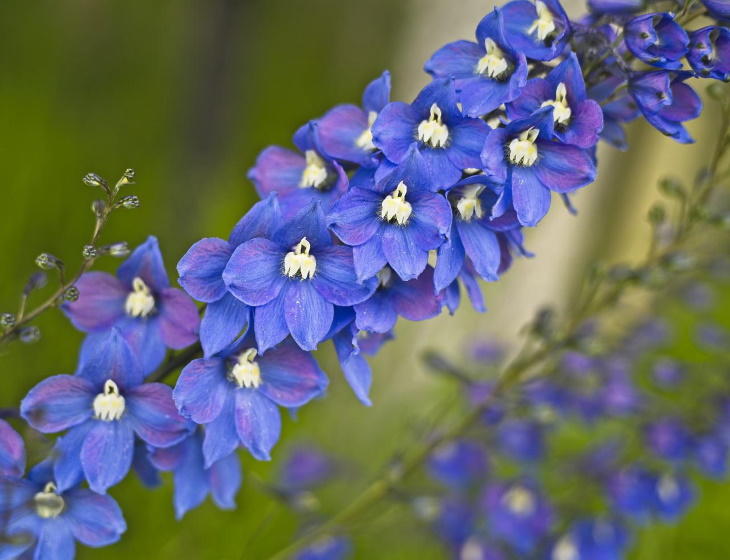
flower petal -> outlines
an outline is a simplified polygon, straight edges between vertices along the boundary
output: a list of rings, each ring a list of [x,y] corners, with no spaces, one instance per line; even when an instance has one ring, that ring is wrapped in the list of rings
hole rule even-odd
[[[475,77],[479,59],[485,55],[484,48],[472,41],[460,40],[446,45],[433,54],[424,66],[424,70],[435,78],[447,78],[452,76],[456,79],[455,86],[460,89],[464,80]]]
[[[169,287],[169,281],[160,250],[158,241],[156,237],[150,236],[142,245],[138,246],[121,266],[117,269],[117,276],[126,286],[132,286],[134,278],[139,277],[151,288],[153,292]]]
[[[200,326],[200,338],[205,357],[209,357],[220,352],[235,340],[239,335],[243,336],[248,331],[250,308],[228,292],[222,299],[208,304]]]
[[[371,401],[369,397],[369,393],[372,381],[372,371],[369,365],[360,352],[356,342],[357,340],[356,335],[350,328],[346,328],[337,334],[333,339],[334,346],[344,375],[349,384],[359,401],[366,406],[371,406]]]
[[[99,420],[94,422],[81,447],[81,464],[90,488],[96,493],[105,494],[108,488],[120,482],[128,473],[132,462],[134,447],[134,434],[131,423],[120,420],[107,422]]]
[[[33,560],[73,560],[75,556],[75,551],[76,547],[74,537],[70,525],[65,518],[55,518],[39,525],[40,529],[34,549]]]
[[[62,492],[77,485],[82,481],[84,476],[81,461],[81,450],[85,439],[91,428],[95,425],[95,421],[90,421],[70,429],[63,437],[58,439],[53,450],[55,460],[53,465],[54,475],[58,491]]]
[[[97,547],[105,546],[118,541],[127,528],[121,509],[115,500],[107,495],[100,495],[84,488],[70,491],[67,495],[68,510],[64,516],[75,538],[82,543],[88,546]]]
[[[264,238],[256,238],[241,245],[235,250],[223,274],[224,281],[229,290],[239,299],[246,304],[252,306],[264,305],[277,297],[285,282],[285,278],[282,271],[283,266],[284,252],[280,246],[271,241]]]
[[[222,509],[234,509],[236,505],[235,502],[235,496],[240,488],[242,480],[242,474],[239,457],[235,452],[211,464],[208,474],[212,497],[216,505]]]
[[[203,453],[205,460],[205,468],[209,468],[215,462],[233,453],[240,443],[236,429],[235,408],[235,394],[230,391],[227,395],[225,403],[220,413],[215,420],[205,426],[205,436],[203,444]]]
[[[327,301],[340,306],[349,306],[363,301],[371,295],[377,286],[377,280],[373,278],[361,284],[357,282],[354,266],[352,249],[344,246],[331,246],[324,248],[320,248],[317,252],[317,271],[312,283],[317,290]]]
[[[44,433],[54,433],[82,423],[92,416],[93,408],[93,401],[97,393],[96,388],[89,380],[77,376],[65,375],[57,375],[43,380],[31,390],[21,403],[21,414],[32,427]]]
[[[258,237],[270,238],[282,222],[282,215],[278,199],[275,193],[270,193],[267,197],[253,205],[249,210],[234,227],[229,237],[229,242],[233,249],[245,242]]]
[[[397,320],[397,313],[392,303],[391,294],[389,289],[379,289],[367,300],[354,306],[356,314],[356,324],[358,329],[364,331],[381,333],[388,332],[395,324]]]
[[[427,267],[418,278],[407,282],[395,282],[391,289],[393,305],[400,316],[412,321],[421,321],[437,316],[441,310],[441,305],[434,293],[434,281],[433,268]]]
[[[67,302],[61,307],[76,328],[85,332],[110,328],[118,319],[124,316],[124,305],[131,290],[116,278],[110,274],[99,272],[89,272],[82,275],[75,284],[79,292],[79,299],[75,302]]]
[[[418,118],[410,105],[400,102],[393,102],[386,106],[379,114],[372,127],[373,141],[374,145],[383,151],[386,157],[394,163],[399,163],[406,157],[409,147],[416,139],[416,132],[418,125]]]
[[[83,351],[89,358],[82,366],[77,375],[89,381],[94,388],[101,389],[106,381],[110,379],[114,381],[120,389],[135,386],[141,383],[143,379],[142,367],[133,349],[119,330],[114,328],[107,334],[98,336],[90,335],[86,338],[93,341],[93,347]]]
[[[180,277],[178,281],[188,294],[197,300],[206,303],[216,301],[226,293],[226,288],[222,278],[223,272],[232,254],[233,250],[227,241],[217,238],[204,238],[193,245],[182,258],[177,265],[177,270]]]
[[[146,442],[156,447],[167,447],[184,439],[190,430],[187,421],[178,413],[172,394],[172,387],[159,383],[146,383],[130,390],[126,396],[127,411],[132,425],[136,433]]]
[[[551,191],[540,182],[531,168],[514,167],[511,171],[511,187],[513,203],[520,223],[528,227],[535,226],[545,215],[549,209],[551,201]]]
[[[284,317],[288,328],[293,338],[303,350],[314,350],[327,334],[333,321],[334,313],[333,304],[327,301],[315,288],[311,282],[304,280],[290,282],[284,297]]]
[[[327,222],[336,235],[345,243],[349,245],[359,245],[366,242],[376,234],[381,222],[379,215],[382,204],[383,196],[372,190],[354,187],[339,200],[335,203],[327,217]]]
[[[5,421],[0,418],[0,476],[21,477],[25,469],[26,456],[24,443],[20,435]]]
[[[287,339],[276,348],[268,351],[257,360],[261,370],[261,384],[259,391],[278,405],[290,408],[296,408],[302,406],[325,391],[328,384],[328,379],[311,354],[302,350],[291,339]]]
[[[385,230],[382,243],[383,245],[383,250],[388,262],[401,279],[406,280],[410,280],[417,277],[422,273],[426,266],[428,258],[428,251],[420,248],[416,245],[415,241],[407,228],[395,227],[390,227]]]
[[[221,412],[231,385],[226,379],[226,365],[224,359],[217,357],[207,359],[200,359],[194,360],[184,367],[173,391],[173,398],[180,412],[184,416],[189,417],[198,424],[205,424],[213,421]]]
[[[255,390],[238,390],[236,394],[235,422],[238,435],[243,444],[257,460],[271,460],[270,451],[279,439],[281,430],[281,417],[277,406],[267,398]]]
[[[490,281],[497,281],[501,260],[501,250],[495,233],[477,221],[467,222],[458,220],[457,226],[464,247],[467,254],[471,260],[477,273],[485,280]]]
[[[159,315],[159,326],[161,338],[167,347],[174,349],[182,349],[198,341],[198,333],[200,322],[198,308],[188,295],[179,289],[167,288],[161,292],[162,303]]]
[[[563,193],[570,192],[586,185],[594,181],[596,176],[596,170],[595,165],[588,151],[582,149],[575,146],[563,145],[551,142],[538,142],[538,149],[539,159],[534,168],[534,172],[540,182],[554,192]]]
[[[356,274],[359,282],[363,282],[375,276],[387,263],[387,259],[383,251],[381,235],[386,228],[380,228],[376,234],[370,239],[364,243],[353,248],[353,260]]]

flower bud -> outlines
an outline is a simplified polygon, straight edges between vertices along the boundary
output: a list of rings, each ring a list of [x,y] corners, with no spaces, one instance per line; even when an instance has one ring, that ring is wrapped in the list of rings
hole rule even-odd
[[[108,254],[114,257],[125,257],[131,253],[126,242],[120,242],[114,244],[103,247],[104,253]]]
[[[78,300],[80,294],[78,288],[75,286],[68,286],[63,293],[63,299],[67,301],[74,302]]]
[[[36,258],[35,262],[38,267],[44,270],[50,270],[54,269],[61,270],[64,268],[64,262],[50,254],[46,253],[42,253]]]
[[[40,328],[33,326],[29,326],[21,329],[18,336],[21,342],[28,344],[34,343],[40,340],[41,336]]]
[[[0,316],[0,329],[8,329],[14,326],[16,322],[16,318],[14,314],[8,313],[2,313]]]
[[[115,195],[119,190],[122,187],[129,184],[135,184],[131,181],[134,179],[135,173],[133,169],[129,168],[124,173],[115,186],[114,191]]]
[[[23,296],[28,296],[32,291],[40,289],[44,287],[47,283],[47,275],[43,272],[37,272],[32,275],[26,284],[23,291]]]
[[[97,250],[95,246],[88,244],[90,245],[85,245],[82,250],[82,255],[85,260],[88,260],[96,258],[97,254]]]
[[[84,176],[82,180],[87,186],[94,187],[102,188],[105,192],[110,193],[109,188],[105,180],[96,174],[94,173],[89,173]]]
[[[138,207],[140,203],[139,198],[135,195],[124,196],[118,203],[118,206],[121,206],[127,209],[134,209]]]
[[[103,200],[97,199],[92,204],[92,211],[97,217],[101,217],[103,215],[106,208],[106,204]]]

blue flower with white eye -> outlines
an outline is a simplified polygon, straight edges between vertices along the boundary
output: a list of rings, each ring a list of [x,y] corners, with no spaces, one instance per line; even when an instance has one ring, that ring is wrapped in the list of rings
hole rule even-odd
[[[494,130],[489,134],[482,153],[482,160],[486,175],[505,185],[493,209],[493,216],[500,217],[513,207],[521,224],[529,227],[534,226],[546,215],[551,203],[551,191],[563,194],[574,191],[592,182],[596,175],[595,164],[589,152],[577,147],[552,141],[554,126],[554,109],[552,105],[540,109],[527,118],[514,120],[505,127]]]
[[[611,519],[582,519],[573,523],[568,531],[563,536],[556,540],[551,549],[549,559],[554,560],[623,560],[629,543],[629,533],[624,525],[617,520]]]
[[[294,143],[301,153],[277,146],[269,146],[259,154],[254,168],[249,171],[248,177],[253,182],[259,196],[263,199],[273,192],[277,193],[284,219],[290,219],[313,200],[319,201],[325,211],[348,190],[348,178],[340,164],[326,154],[319,137],[318,123],[312,121],[299,129],[294,136]]]
[[[678,473],[667,472],[658,476],[653,477],[653,506],[656,514],[663,522],[673,522],[678,520],[688,509],[695,499],[695,492],[691,483],[687,477]]]
[[[261,352],[250,333],[245,338],[213,357],[194,360],[183,369],[173,393],[174,399],[181,413],[199,424],[205,424],[205,436],[202,449],[206,468],[229,455],[242,443],[257,460],[269,460],[271,450],[279,439],[281,428],[281,419],[278,406],[294,409],[302,406],[325,391],[328,380],[311,355],[303,350],[289,337],[275,348]]]
[[[535,111],[548,105],[553,106],[554,134],[561,142],[584,148],[589,148],[595,145],[603,128],[603,113],[599,104],[595,101],[587,98],[586,90],[578,60],[574,52],[567,58],[547,74],[546,78],[535,78],[528,82],[519,98],[507,104],[507,114],[510,119],[529,117]]]
[[[501,11],[496,7],[493,12],[484,17],[476,29],[476,43],[464,40],[448,44],[435,53],[423,68],[436,79],[441,79],[453,77],[464,115],[474,117],[485,115],[497,109],[501,105],[517,98],[526,82],[528,70],[524,53],[514,48],[505,36],[505,20]]]
[[[305,350],[314,350],[327,335],[333,322],[335,306],[350,306],[365,300],[374,292],[377,282],[373,279],[358,284],[355,274],[352,248],[334,244],[327,228],[321,206],[316,200],[312,202],[275,232],[271,239],[257,238],[240,245],[234,252],[225,269],[223,279],[228,289],[245,304],[254,307],[254,328],[259,351],[264,352],[290,335]]]
[[[464,169],[479,167],[481,150],[490,128],[483,120],[464,116],[457,105],[457,98],[453,78],[434,81],[425,87],[411,105],[398,102],[391,103],[382,110],[372,127],[373,142],[391,162],[398,164],[404,161],[414,142],[422,156],[435,188],[448,188],[460,179]]]
[[[97,353],[84,363],[76,375],[58,375],[47,378],[31,390],[21,403],[21,414],[31,426],[43,433],[54,433],[69,430],[57,445],[59,455],[54,465],[54,478],[59,490],[63,491],[75,485],[84,477],[95,492],[105,493],[108,488],[120,482],[128,473],[133,459],[135,434],[146,442],[157,447],[168,447],[183,439],[189,431],[188,423],[178,413],[172,398],[172,388],[160,383],[143,383],[143,370],[134,352],[117,329],[113,329],[98,345]]]
[[[696,464],[701,471],[707,475],[718,480],[725,480],[728,470],[728,456],[729,450],[727,444],[720,435],[712,433],[699,437],[696,441],[693,449]]]
[[[650,65],[670,70],[679,70],[682,66],[681,59],[688,51],[689,37],[681,25],[674,21],[674,16],[669,13],[653,13],[635,17],[626,24],[624,30],[624,41],[629,51],[640,60]]]
[[[677,463],[686,459],[691,447],[691,437],[688,429],[685,425],[683,421],[675,417],[663,417],[649,424],[645,430],[645,437],[646,443],[650,451],[664,460]]]
[[[502,9],[504,17],[506,38],[513,47],[530,59],[546,61],[552,60],[563,53],[571,35],[571,25],[568,17],[558,0],[535,0],[534,4],[526,0],[518,0],[507,3]]]
[[[451,223],[451,208],[445,198],[435,192],[423,157],[413,144],[406,157],[393,172],[370,188],[353,187],[332,209],[327,218],[333,232],[345,243],[353,247],[354,266],[358,281],[366,281],[376,276],[387,264],[404,280],[414,280],[425,270],[429,251],[437,248],[444,242]]]
[[[730,28],[717,26],[708,26],[693,32],[690,38],[689,51],[686,57],[691,67],[698,77],[709,78],[725,81],[730,81]]]
[[[121,510],[113,498],[77,487],[59,491],[54,480],[53,469],[49,462],[44,462],[35,467],[26,478],[0,477],[0,517],[3,521],[2,533],[4,537],[0,541],[0,558],[31,558],[35,560],[71,560],[75,557],[76,541],[90,547],[102,547],[117,542],[127,528]]]
[[[222,350],[229,345],[248,328],[250,310],[248,306],[229,292],[223,279],[223,273],[233,253],[237,247],[249,240],[261,237],[270,239],[281,221],[281,214],[276,195],[272,192],[267,198],[255,204],[234,228],[227,241],[217,238],[202,239],[193,245],[178,263],[179,283],[195,300],[207,303],[205,314],[200,326],[200,338],[205,357],[210,356]]]
[[[641,467],[632,465],[611,473],[606,483],[606,491],[612,507],[617,512],[627,516],[638,522],[646,522],[651,515],[655,481],[653,475]]]
[[[149,237],[145,243],[139,246],[119,268],[116,277],[103,272],[90,272],[83,274],[76,284],[80,294],[78,301],[65,303],[62,308],[76,328],[88,334],[81,349],[82,358],[95,353],[97,347],[113,328],[117,328],[141,360],[145,375],[150,373],[162,363],[168,348],[181,349],[196,342],[199,324],[198,310],[193,301],[180,289],[171,288],[156,237]]]
[[[379,159],[374,155],[377,149],[373,142],[372,127],[379,113],[389,102],[391,85],[389,72],[385,71],[382,76],[369,84],[363,93],[362,102],[362,108],[350,104],[340,105],[333,108],[317,121],[319,134],[320,146],[329,157],[368,168],[377,167]]]
[[[174,487],[173,501],[177,519],[181,519],[187,512],[199,506],[209,494],[218,507],[226,510],[235,508],[235,497],[241,485],[242,476],[239,458],[235,452],[219,459],[206,468],[202,448],[204,439],[203,430],[199,429],[181,442],[167,448],[155,448],[150,450],[150,460],[155,467],[163,471],[172,471]]]
[[[644,117],[658,131],[682,144],[689,144],[695,142],[681,123],[699,117],[702,110],[702,101],[695,91],[683,81],[692,76],[690,72],[683,72],[673,73],[658,71],[656,72],[636,73],[629,81],[629,91]]]
[[[507,456],[518,462],[536,462],[543,458],[546,452],[545,431],[541,424],[535,420],[523,418],[512,418],[502,422],[497,429],[497,438],[500,450]]]
[[[0,476],[6,476],[17,477],[21,476],[25,469],[25,463],[26,457],[24,444],[20,435],[5,421],[0,418]]]
[[[488,475],[488,457],[483,447],[474,441],[464,440],[457,440],[442,444],[435,449],[428,460],[427,469],[430,475],[439,482],[450,489],[458,491],[467,491],[484,481]]]

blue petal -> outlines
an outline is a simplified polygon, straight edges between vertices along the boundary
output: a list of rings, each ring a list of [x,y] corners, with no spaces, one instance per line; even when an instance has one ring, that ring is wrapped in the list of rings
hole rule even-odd
[[[235,340],[239,335],[243,336],[247,332],[249,324],[249,307],[228,292],[220,300],[208,304],[200,326],[200,338],[205,357],[209,357],[221,351]]]
[[[275,193],[270,193],[264,200],[256,203],[241,219],[233,229],[229,237],[229,242],[234,248],[247,241],[259,237],[271,238],[275,230],[281,223],[282,217],[278,199]]]
[[[434,293],[434,277],[432,268],[428,266],[418,278],[407,282],[395,282],[391,288],[393,305],[400,316],[413,321],[421,321],[435,317],[440,313],[441,305]]]
[[[472,262],[476,271],[486,281],[497,281],[501,258],[501,253],[496,234],[477,221],[466,222],[458,219],[456,224],[465,250]]]
[[[257,238],[242,244],[234,252],[223,274],[224,281],[229,290],[239,299],[246,304],[252,306],[264,305],[277,297],[285,283],[285,277],[282,271],[282,265],[285,253],[281,246],[264,238]]]
[[[317,271],[312,283],[319,293],[328,301],[339,306],[350,306],[363,301],[371,295],[377,286],[377,280],[373,278],[361,284],[358,283],[355,273],[352,248],[342,246],[332,246],[319,249],[316,254],[317,262]]]
[[[328,384],[328,379],[311,354],[302,350],[291,339],[287,339],[276,348],[269,350],[259,357],[257,361],[260,367],[262,383],[258,391],[263,394],[278,405],[290,408],[296,408],[302,406],[314,398],[323,394]]]
[[[169,386],[159,383],[146,383],[130,390],[126,395],[127,403],[127,411],[130,424],[142,440],[156,447],[167,447],[179,442],[189,434],[189,426],[183,417],[179,414],[172,396],[172,390]]]
[[[390,74],[386,69],[380,77],[372,81],[365,89],[362,98],[362,105],[365,110],[369,112],[379,112],[388,104],[391,90],[391,78]]]
[[[290,220],[283,225],[274,235],[274,241],[281,246],[289,248],[296,246],[305,236],[314,249],[319,246],[326,246],[332,243],[321,204],[317,201],[313,200]]]
[[[278,408],[274,403],[257,391],[253,390],[238,390],[236,394],[235,422],[238,435],[243,444],[257,460],[271,460],[270,451],[279,439],[281,431],[281,418]]]
[[[234,509],[236,505],[235,502],[235,496],[240,488],[242,480],[242,474],[239,457],[236,453],[233,453],[215,462],[208,471],[208,474],[212,497],[217,506],[222,509]]]
[[[228,242],[218,238],[205,238],[194,244],[178,263],[177,269],[180,276],[179,283],[192,297],[199,301],[208,303],[219,300],[227,292],[222,277],[223,272],[231,256],[233,251]]]
[[[511,171],[511,187],[514,207],[521,224],[530,227],[535,226],[546,214],[549,209],[551,201],[551,191],[539,181],[534,171],[530,168],[514,167]]]
[[[156,237],[150,236],[145,243],[137,247],[123,264],[117,269],[117,277],[127,285],[131,286],[134,278],[139,277],[155,292],[162,289],[170,286],[168,277]]]
[[[235,411],[235,396],[233,392],[229,392],[222,410],[215,420],[205,426],[205,437],[203,445],[203,452],[205,459],[205,467],[208,468],[214,463],[222,458],[231,454],[239,445],[239,438],[236,430]]]
[[[229,392],[232,386],[226,378],[226,364],[222,358],[216,357],[208,359],[196,359],[184,367],[173,391],[173,398],[181,414],[200,424],[209,423],[216,419],[222,410]]]
[[[380,228],[376,235],[364,243],[353,248],[353,260],[356,274],[359,282],[363,282],[375,276],[387,263],[387,259],[383,251],[381,237],[386,228]]]
[[[329,302],[318,292],[310,281],[303,280],[290,282],[284,298],[284,316],[289,332],[303,350],[315,350],[318,343],[322,341],[328,332],[332,323],[334,312],[333,304]]]
[[[595,165],[588,152],[577,147],[545,141],[537,141],[539,159],[533,167],[535,175],[543,185],[555,192],[564,193],[573,191],[594,181],[596,176],[596,170]],[[513,197],[515,195],[513,185]]]
[[[205,499],[210,489],[208,477],[204,467],[204,459],[201,447],[196,437],[186,440],[184,457],[179,466],[175,469],[173,477],[174,481],[174,494],[173,499],[176,517],[179,521],[186,512],[200,505]]]
[[[54,433],[82,423],[91,417],[92,411],[92,404],[97,392],[97,387],[87,379],[69,375],[57,375],[43,380],[31,390],[21,403],[20,410],[22,416],[32,427],[44,433]]]
[[[417,277],[422,273],[426,266],[428,258],[428,251],[419,248],[406,228],[395,227],[391,227],[385,230],[382,243],[383,250],[388,262],[401,279],[406,280],[410,280]]]
[[[397,321],[397,313],[392,303],[391,292],[389,289],[379,289],[367,300],[354,306],[356,314],[356,325],[359,330],[373,332],[382,333],[390,331]]]
[[[131,467],[134,448],[134,434],[131,424],[122,420],[108,422],[99,420],[94,422],[81,447],[81,462],[84,473],[91,489],[100,494],[105,494],[108,488],[122,481]]]
[[[62,437],[58,439],[54,449],[55,460],[53,465],[54,471],[54,476],[58,491],[62,492],[79,484],[83,478],[83,469],[80,458],[83,444],[91,428],[95,425],[95,421],[90,421],[71,429]]]
[[[350,328],[346,328],[337,334],[333,339],[334,346],[344,375],[355,395],[361,403],[367,406],[371,406],[371,401],[369,397],[369,393],[372,382],[372,372],[370,366],[360,353],[357,344],[357,334],[353,332]]]
[[[93,352],[88,352],[91,356],[77,375],[88,380],[96,387],[101,389],[106,381],[110,379],[114,381],[121,390],[141,384],[143,380],[142,368],[136,355],[119,330],[115,328],[98,340]]]
[[[25,447],[22,439],[18,433],[4,420],[0,419],[0,476],[21,476],[25,469],[25,459],[26,461]]]
[[[75,538],[82,543],[88,546],[97,547],[106,546],[118,541],[127,528],[120,507],[114,499],[107,495],[100,495],[85,489],[77,489],[69,492],[64,496],[68,505],[68,509],[64,516],[68,520],[68,524]]]
[[[437,257],[434,278],[434,287],[437,293],[448,287],[457,277],[463,265],[465,254],[464,248],[458,233],[458,229],[454,226],[450,235],[444,243],[439,247]]]
[[[285,307],[285,298],[281,296],[276,299],[262,306],[255,309],[254,331],[259,352],[263,353],[267,350],[277,345],[289,335],[289,328],[287,325],[284,313]]]
[[[395,102],[387,105],[379,114],[371,129],[374,145],[380,149],[391,162],[400,163],[406,156],[410,146],[415,140],[415,136],[419,121],[415,112],[410,105],[400,102]]]
[[[73,560],[75,556],[75,540],[69,524],[63,516],[55,519],[50,519],[41,524],[41,529],[36,542],[33,559],[36,560]]]
[[[352,187],[343,197],[334,204],[327,217],[327,222],[335,234],[345,243],[352,246],[363,244],[375,235],[380,226],[379,214],[382,204],[383,196],[371,190],[356,187]]]
[[[464,80],[475,78],[479,60],[485,55],[485,48],[471,41],[461,40],[446,45],[433,54],[424,66],[424,70],[435,78],[447,78],[452,76],[456,79],[455,86],[460,90]]]

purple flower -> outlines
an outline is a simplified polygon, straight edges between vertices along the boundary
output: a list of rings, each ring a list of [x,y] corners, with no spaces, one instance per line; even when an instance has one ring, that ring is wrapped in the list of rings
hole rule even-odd
[[[652,369],[652,378],[655,383],[661,387],[666,388],[672,388],[677,386],[682,380],[684,376],[684,369],[680,364],[673,360],[668,358],[663,358],[656,362]]]
[[[645,0],[588,0],[588,5],[591,12],[599,14],[630,14],[642,10],[645,4]]]
[[[332,477],[336,468],[335,462],[333,458],[315,448],[301,446],[291,450],[281,467],[278,478],[280,487],[288,492],[298,492],[311,489],[324,483]]]
[[[464,117],[458,107],[453,77],[435,81],[425,87],[411,105],[399,102],[391,103],[383,109],[372,127],[373,142],[391,162],[398,164],[405,160],[414,141],[422,156],[435,188],[448,188],[461,178],[463,169],[480,167],[480,153],[490,128],[482,119]]]
[[[0,418],[0,476],[21,477],[25,469],[26,456],[24,443],[20,435],[5,421]]]
[[[206,468],[202,449],[203,443],[203,431],[199,429],[179,443],[164,449],[156,448],[151,450],[150,458],[155,467],[163,471],[173,471],[174,492],[173,499],[177,519],[181,519],[187,512],[199,506],[209,494],[220,509],[235,509],[235,496],[241,486],[242,476],[239,459],[235,452],[219,459]]]
[[[705,6],[712,17],[725,21],[730,21],[730,0],[700,0]]]
[[[655,478],[643,468],[636,466],[631,466],[612,473],[607,482],[607,493],[613,507],[617,512],[626,515],[639,522],[647,521],[651,512],[654,493]]]
[[[695,497],[695,492],[689,480],[684,476],[680,474],[666,473],[656,478],[653,487],[654,493],[653,500],[655,511],[659,518],[666,522],[672,522],[678,520],[687,510],[694,501]]]
[[[223,273],[235,249],[247,241],[260,237],[271,239],[275,229],[281,222],[281,214],[276,196],[273,192],[265,199],[255,204],[238,223],[232,231],[228,241],[217,238],[206,238],[194,244],[178,263],[179,282],[192,297],[199,301],[207,303],[205,315],[201,323],[200,334],[201,343],[206,357],[221,351],[248,328],[249,314],[249,307],[228,291],[223,280]]]
[[[76,328],[88,334],[82,348],[82,356],[94,354],[98,345],[105,339],[113,328],[118,329],[140,359],[145,374],[152,372],[164,359],[167,348],[180,349],[196,342],[199,323],[198,311],[194,303],[182,290],[171,288],[156,237],[149,237],[145,243],[136,248],[129,258],[118,268],[116,277],[106,273],[98,272],[84,273],[76,284],[80,292],[79,301],[65,303],[63,309]]]
[[[498,428],[497,439],[502,452],[516,461],[523,462],[535,462],[543,458],[546,450],[545,439],[545,430],[536,420],[521,418],[514,418],[501,423]]]
[[[346,537],[342,536],[324,536],[298,553],[293,560],[344,560],[350,556],[352,547],[350,540]]]
[[[338,105],[325,114],[318,122],[319,139],[321,148],[329,157],[347,162],[353,163],[368,168],[377,167],[379,160],[374,155],[377,149],[373,142],[373,135],[371,129],[379,113],[388,104],[391,86],[389,72],[385,71],[382,76],[369,84],[363,93],[362,102],[362,109],[354,105]]]
[[[595,145],[603,128],[603,113],[599,104],[595,101],[587,98],[586,89],[581,72],[581,68],[575,53],[571,53],[564,61],[548,73],[545,78],[536,78],[529,81],[519,97],[507,105],[507,115],[512,119],[529,117],[532,113],[547,105],[553,106],[554,134],[561,142],[584,148],[589,148]]]
[[[143,383],[143,370],[133,351],[117,329],[113,329],[98,345],[96,354],[84,363],[77,375],[58,375],[47,378],[30,391],[21,404],[21,413],[31,426],[43,433],[55,433],[70,430],[58,443],[59,456],[54,465],[54,474],[59,490],[63,491],[75,485],[84,475],[93,491],[102,493],[122,480],[129,471],[133,458],[135,434],[146,442],[157,447],[167,447],[183,439],[188,432],[188,425],[175,408],[170,387],[159,383]]]
[[[456,490],[467,490],[482,482],[488,475],[488,467],[487,456],[482,446],[474,442],[466,440],[459,440],[445,443],[436,448],[429,459],[427,465],[429,474],[435,479],[449,488]]]
[[[728,470],[728,446],[718,434],[708,434],[697,439],[694,446],[695,461],[700,470],[709,476],[718,480],[725,480]]]
[[[250,334],[221,353],[212,357],[194,360],[183,369],[173,393],[174,399],[181,413],[199,424],[205,424],[205,436],[203,450],[205,468],[209,468],[217,461],[229,455],[242,443],[257,460],[269,460],[271,450],[280,437],[281,421],[278,406],[297,409],[325,391],[328,380],[311,355],[300,349],[293,340],[287,339],[275,348],[261,353]]]
[[[730,81],[730,31],[727,27],[709,26],[693,32],[690,38],[689,49],[687,60],[694,71],[699,77],[710,78],[725,81]]]
[[[547,214],[551,201],[551,191],[562,194],[571,192],[592,182],[596,174],[595,164],[588,152],[577,147],[551,141],[554,129],[553,106],[546,106],[527,118],[514,120],[505,127],[492,131],[488,137],[482,153],[482,161],[487,175],[505,186],[493,209],[494,217],[503,216],[513,206],[521,223],[529,227],[534,226]]]
[[[258,156],[255,167],[250,170],[248,177],[254,184],[259,196],[263,199],[273,192],[277,193],[284,219],[289,219],[313,200],[318,200],[326,211],[348,189],[348,178],[341,166],[326,154],[320,142],[317,123],[312,121],[298,130],[294,136],[294,143],[301,153],[276,146],[271,146],[262,151]]]
[[[626,549],[629,543],[629,534],[625,526],[616,520],[606,519],[582,519],[573,523],[569,531],[555,542],[551,550],[549,558],[553,560],[624,560]]]
[[[702,108],[702,101],[690,86],[683,81],[692,75],[688,72],[679,73],[672,79],[671,74],[663,71],[654,72],[636,74],[629,80],[629,90],[638,107],[648,122],[664,134],[674,139],[680,143],[690,143],[694,141],[681,123],[698,117]]]
[[[517,98],[527,79],[527,65],[524,53],[518,51],[506,40],[503,13],[496,7],[493,12],[484,17],[476,29],[476,43],[463,40],[448,44],[435,53],[425,65],[424,70],[437,79],[454,77],[464,115],[475,117],[485,115],[496,109],[501,105]]]
[[[27,479],[0,477],[0,519],[10,520],[3,528],[3,537],[0,543],[0,558],[14,558],[18,557],[39,559],[72,560],[75,556],[76,540],[89,547],[102,547],[118,541],[126,526],[121,510],[115,500],[107,495],[101,495],[86,489],[74,488],[63,491],[58,489],[52,475],[52,467],[47,463],[42,463],[31,471]],[[11,501],[6,500],[6,496],[12,496]]]
[[[654,13],[639,16],[628,22],[624,29],[624,37],[625,43],[630,52],[640,60],[651,65],[670,70],[679,70],[683,66],[680,60],[688,51],[689,38],[681,25],[675,22],[672,13]]]
[[[666,417],[652,423],[646,428],[645,437],[650,450],[659,457],[667,461],[674,462],[681,461],[686,458],[690,448],[690,435],[687,428],[682,421],[677,418],[671,417]]]
[[[254,308],[254,328],[259,350],[263,352],[282,341],[289,333],[304,350],[313,350],[328,334],[334,318],[334,306],[349,306],[364,301],[373,293],[377,284],[376,280],[369,280],[361,284],[356,281],[352,248],[334,244],[325,224],[325,220],[320,204],[313,200],[291,220],[278,229],[271,239],[259,238],[246,242],[236,249],[224,271],[223,278],[229,290],[244,303]]]
[[[558,0],[535,0],[534,4],[526,0],[516,0],[505,5],[502,10],[504,17],[506,38],[514,49],[531,59],[547,61],[552,60],[562,54],[570,38],[571,28],[568,17]]]

